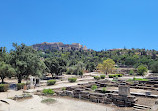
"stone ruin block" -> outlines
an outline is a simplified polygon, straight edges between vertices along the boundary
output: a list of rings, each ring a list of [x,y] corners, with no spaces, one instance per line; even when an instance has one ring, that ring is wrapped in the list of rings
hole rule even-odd
[[[130,87],[129,87],[125,85],[120,85],[119,88],[119,95],[124,96],[126,96],[130,95]]]
[[[81,99],[89,99],[89,97],[90,95],[88,91],[81,91],[80,94]]]
[[[66,91],[63,92],[65,92],[67,96],[72,97],[74,96],[73,91],[64,90]]]
[[[154,84],[154,87],[157,88],[158,88],[158,84]]]
[[[105,94],[99,93],[90,93],[90,101],[98,103],[104,103],[105,98]]]

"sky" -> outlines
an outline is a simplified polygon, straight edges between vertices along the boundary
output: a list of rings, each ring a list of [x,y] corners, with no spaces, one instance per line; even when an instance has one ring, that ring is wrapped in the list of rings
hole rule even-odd
[[[66,44],[77,43],[84,45],[91,49],[97,50],[119,48],[139,48],[154,49],[158,50],[158,0],[0,0],[0,47],[7,47],[8,50],[12,49],[12,43],[14,42],[19,44],[23,43],[27,45],[32,45],[37,43],[48,42],[62,42]]]

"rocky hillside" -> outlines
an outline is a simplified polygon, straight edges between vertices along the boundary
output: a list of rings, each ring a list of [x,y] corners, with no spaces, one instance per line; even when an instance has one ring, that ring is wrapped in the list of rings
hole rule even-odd
[[[87,47],[82,45],[78,43],[66,44],[64,44],[60,42],[55,43],[51,43],[43,42],[43,43],[32,45],[33,48],[37,50],[43,50],[41,51],[50,50],[63,50],[67,51],[70,50],[87,50]]]

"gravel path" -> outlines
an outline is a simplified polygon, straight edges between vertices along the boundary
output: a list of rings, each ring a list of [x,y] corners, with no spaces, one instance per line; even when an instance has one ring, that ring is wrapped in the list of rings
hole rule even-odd
[[[57,97],[55,98],[56,102],[55,103],[51,105],[46,105],[48,104],[41,103],[42,97],[41,97],[34,95],[32,99],[29,99],[21,101],[20,102],[6,99],[10,104],[11,105],[8,105],[4,103],[3,102],[3,106],[1,102],[0,105],[1,103],[0,110],[1,111],[117,111],[114,108],[100,104],[97,104],[93,103],[80,100],[67,98],[63,98]]]

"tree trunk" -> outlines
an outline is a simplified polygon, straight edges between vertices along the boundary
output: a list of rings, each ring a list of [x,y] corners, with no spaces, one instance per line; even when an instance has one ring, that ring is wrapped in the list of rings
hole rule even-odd
[[[22,76],[20,75],[18,75],[18,83],[21,83],[22,79]]]
[[[3,85],[4,83],[4,77],[1,77],[2,83]]]

